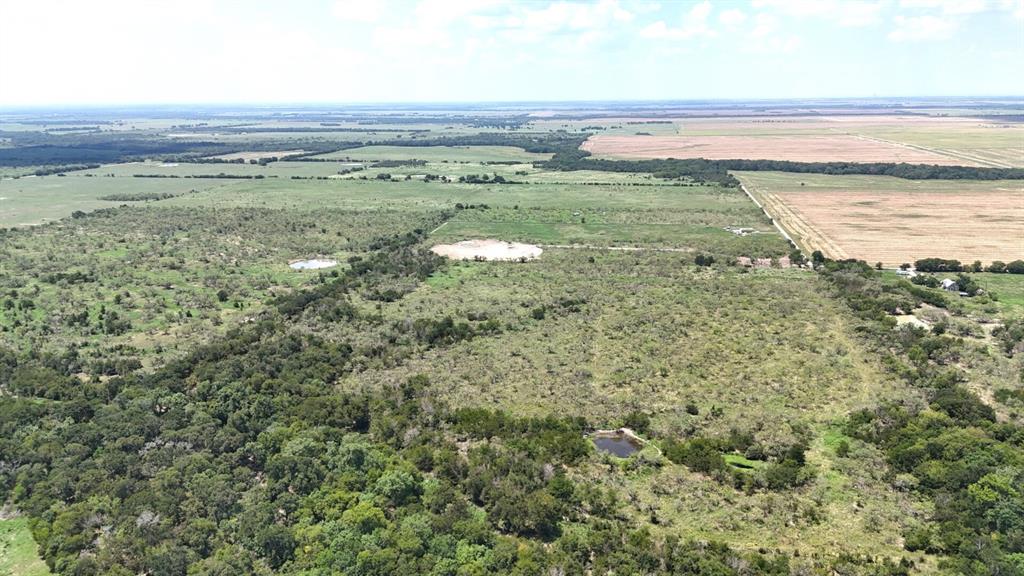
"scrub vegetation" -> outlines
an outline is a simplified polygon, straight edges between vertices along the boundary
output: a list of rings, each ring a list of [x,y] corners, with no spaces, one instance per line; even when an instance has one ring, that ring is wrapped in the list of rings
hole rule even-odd
[[[629,129],[668,135],[680,120],[653,121],[638,112],[543,119],[519,111],[295,112],[286,119],[258,112],[133,121],[81,118],[105,129],[72,132],[31,130],[31,118],[0,118],[0,573],[198,576],[224,574],[948,574],[999,576],[1024,572],[1024,275],[956,260],[939,245],[920,257],[922,275],[913,279],[845,255],[791,245],[738,184],[793,179],[892,182],[895,190],[927,181],[951,194],[1015,182],[1011,168],[591,158],[578,148],[592,132],[618,133],[623,115],[639,114]],[[448,260],[430,249],[466,240],[522,242],[542,248],[537,259]],[[609,454],[593,442],[595,431],[630,439],[631,451]],[[337,261],[337,267],[295,271],[288,265],[305,259]],[[966,288],[967,296],[941,288],[949,274]]]

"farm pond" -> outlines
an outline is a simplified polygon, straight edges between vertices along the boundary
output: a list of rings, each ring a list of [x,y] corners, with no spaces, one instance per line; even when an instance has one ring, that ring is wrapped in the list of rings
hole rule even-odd
[[[591,435],[590,438],[599,451],[605,452],[621,458],[627,458],[642,448],[642,442],[631,433],[624,431],[600,431]]]

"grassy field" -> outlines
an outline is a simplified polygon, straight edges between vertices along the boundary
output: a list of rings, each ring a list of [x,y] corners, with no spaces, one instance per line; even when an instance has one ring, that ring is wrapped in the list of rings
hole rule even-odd
[[[10,519],[0,520],[0,576],[49,576],[51,573],[45,563],[39,559],[37,546],[29,530],[27,517]]]
[[[607,119],[584,121],[537,121],[535,127],[581,131],[594,126],[602,128],[590,131],[599,137],[588,144],[596,154],[633,157],[691,157],[810,160],[915,162],[1000,167],[1024,167],[1024,126],[997,120],[953,117],[833,115],[825,115],[774,117],[752,115],[727,118],[690,118],[682,116],[651,124],[630,124],[622,119]],[[603,143],[601,137],[611,137]]]
[[[1020,275],[983,273],[970,274],[979,284],[984,289],[995,294],[1000,304],[1024,317],[1024,276]]]
[[[113,194],[187,194],[195,190],[212,190],[224,186],[231,186],[235,181],[207,179],[175,179],[111,178],[74,176],[60,177],[54,176],[30,177],[0,181],[0,227],[29,226],[68,217],[74,211],[87,211],[118,206],[120,202],[102,200],[101,197]]]
[[[173,163],[151,162],[134,162],[111,165],[106,165],[93,170],[73,173],[75,177],[83,175],[126,177],[135,175],[186,176],[215,176],[220,174],[250,176],[261,176],[265,178],[290,178],[291,176],[310,177],[337,175],[340,170],[352,167],[346,162],[277,162],[264,165],[255,164],[213,163]],[[139,178],[136,180],[148,180],[149,178]]]
[[[431,161],[464,162],[506,162],[510,161],[525,162],[545,160],[550,158],[552,154],[529,153],[520,148],[508,146],[458,146],[454,147],[436,146],[399,147],[393,146],[367,146],[359,148],[347,149],[318,156],[320,158],[366,160],[396,160],[417,159]]]
[[[994,260],[1009,261],[1024,257],[1024,241],[1020,233],[1024,226],[1024,181],[907,180],[881,176],[838,176],[773,172],[737,172],[736,175],[773,216],[806,251],[820,250],[832,258],[857,258],[892,266],[928,257],[955,258],[965,262],[980,260],[986,264]]]

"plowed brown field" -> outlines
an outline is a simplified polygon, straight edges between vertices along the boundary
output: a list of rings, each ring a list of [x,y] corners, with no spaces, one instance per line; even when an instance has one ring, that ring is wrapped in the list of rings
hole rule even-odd
[[[772,172],[744,172],[736,174],[749,192],[763,204],[768,212],[807,251],[820,250],[831,258],[857,258],[892,266],[926,257],[955,258],[967,263],[978,259],[987,264],[994,260],[1008,261],[1024,258],[1024,181],[912,181],[886,177],[791,174]]]

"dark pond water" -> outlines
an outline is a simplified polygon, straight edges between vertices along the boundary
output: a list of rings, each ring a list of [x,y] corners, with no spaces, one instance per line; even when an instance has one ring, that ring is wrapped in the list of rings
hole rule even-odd
[[[624,458],[629,456],[640,449],[640,445],[631,439],[624,436],[599,436],[592,439],[598,449],[616,456]]]

